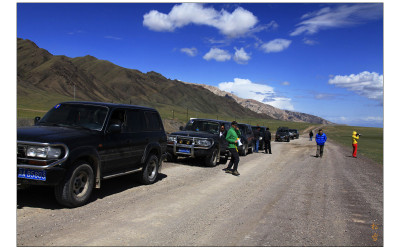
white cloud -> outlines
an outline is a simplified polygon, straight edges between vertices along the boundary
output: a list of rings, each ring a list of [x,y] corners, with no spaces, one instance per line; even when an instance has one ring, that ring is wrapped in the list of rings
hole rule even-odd
[[[304,45],[305,44],[310,45],[314,45],[318,44],[318,42],[314,40],[307,38],[303,38]]]
[[[244,48],[239,49],[239,51],[236,47],[235,50],[236,51],[233,57],[234,61],[238,63],[239,64],[247,64],[247,63],[251,58],[249,54],[244,50]]]
[[[326,119],[332,122],[340,124],[346,124],[352,126],[374,127],[383,127],[383,124],[384,120],[382,116],[370,116],[366,117],[360,116],[355,116],[353,115],[349,117],[342,116],[338,116],[326,117]]]
[[[299,35],[303,33],[308,34],[314,34],[320,31],[320,30],[327,29],[345,27],[357,25],[364,23],[370,20],[375,20],[381,18],[383,14],[383,3],[376,3],[370,4],[360,3],[362,4],[346,5],[340,5],[336,8],[326,7],[321,9],[317,11],[308,13],[302,16],[303,21],[297,24],[297,28],[289,35],[294,36]]]
[[[290,85],[290,82],[286,81],[285,81],[281,83],[281,85],[288,86]]]
[[[291,103],[291,99],[285,97],[279,96],[275,93],[274,88],[267,85],[262,84],[254,83],[247,79],[235,78],[233,82],[223,82],[218,85],[219,88],[224,91],[229,92],[238,96],[242,98],[249,99],[253,99],[263,103],[268,104],[281,109],[294,110],[294,108]]]
[[[209,52],[204,55],[203,58],[204,59],[208,61],[213,59],[220,62],[226,61],[231,59],[231,56],[228,51],[223,50],[218,48],[211,48]]]
[[[269,43],[265,43],[260,47],[267,53],[276,52],[280,52],[286,49],[290,46],[291,42],[290,40],[282,39],[274,39],[274,40],[267,42]]]
[[[230,13],[222,9],[221,11],[217,11],[213,8],[204,7],[202,3],[182,3],[182,4],[174,6],[168,14],[161,13],[156,10],[152,10],[143,16],[143,25],[154,31],[173,31],[178,28],[191,24],[211,26],[218,29],[223,34],[229,37],[234,37],[243,36],[254,28],[258,21],[257,17],[250,12],[240,7],[236,8],[232,13]]]
[[[121,37],[109,36],[108,36],[103,37],[107,39],[118,40],[122,40],[122,38]]]
[[[188,55],[193,57],[196,56],[198,51],[196,51],[198,50],[194,47],[190,48],[181,48],[180,51]]]
[[[330,79],[329,78],[329,83],[338,87],[345,88],[350,91],[352,91],[361,96],[363,96],[374,100],[383,101],[383,75],[379,75],[378,73],[365,71],[356,75],[354,74],[342,76],[341,75],[337,75]]]

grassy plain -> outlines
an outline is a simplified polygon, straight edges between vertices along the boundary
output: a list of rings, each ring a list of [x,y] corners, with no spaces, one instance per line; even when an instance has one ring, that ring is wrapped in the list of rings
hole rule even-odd
[[[352,152],[352,139],[351,141],[352,132],[355,131],[361,134],[360,138],[358,141],[358,153],[371,159],[383,165],[383,128],[362,127],[346,126],[327,126],[323,128],[323,130],[329,140],[333,140],[338,143],[349,149],[349,156]]]

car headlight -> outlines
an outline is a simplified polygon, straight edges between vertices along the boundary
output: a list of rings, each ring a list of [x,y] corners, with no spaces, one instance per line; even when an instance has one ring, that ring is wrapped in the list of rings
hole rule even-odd
[[[61,155],[62,151],[61,148],[57,147],[45,146],[30,146],[27,148],[26,155],[29,157],[34,157],[46,159],[58,159]]]
[[[212,140],[206,139],[195,139],[194,141],[196,146],[207,147],[211,146],[212,144]]]
[[[177,141],[177,137],[175,136],[168,136],[167,139],[167,141],[172,143]]]

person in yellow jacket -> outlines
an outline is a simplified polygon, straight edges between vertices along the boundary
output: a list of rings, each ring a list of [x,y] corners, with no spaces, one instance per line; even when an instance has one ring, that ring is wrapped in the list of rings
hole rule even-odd
[[[353,153],[352,155],[355,159],[357,156],[357,152],[358,142],[360,134],[359,134],[355,131],[353,131],[352,138]]]

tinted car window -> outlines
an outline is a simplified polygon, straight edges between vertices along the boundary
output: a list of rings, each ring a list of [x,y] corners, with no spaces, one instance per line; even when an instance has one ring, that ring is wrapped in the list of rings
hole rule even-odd
[[[146,112],[144,113],[145,117],[146,125],[146,130],[162,130],[162,127],[160,119],[158,114],[154,112]]]
[[[211,132],[209,133],[218,134],[219,132],[219,123],[211,121],[195,120],[191,120],[193,121],[189,121],[185,129],[185,130],[196,131]]]
[[[105,107],[93,105],[73,104],[58,104],[45,115],[40,121],[38,125],[64,126],[77,127],[83,127],[89,129],[97,130],[101,130],[103,126],[108,109]]]
[[[126,132],[130,133],[137,132],[141,131],[143,129],[144,125],[143,113],[138,110],[129,110],[125,113],[127,114],[127,119]]]

